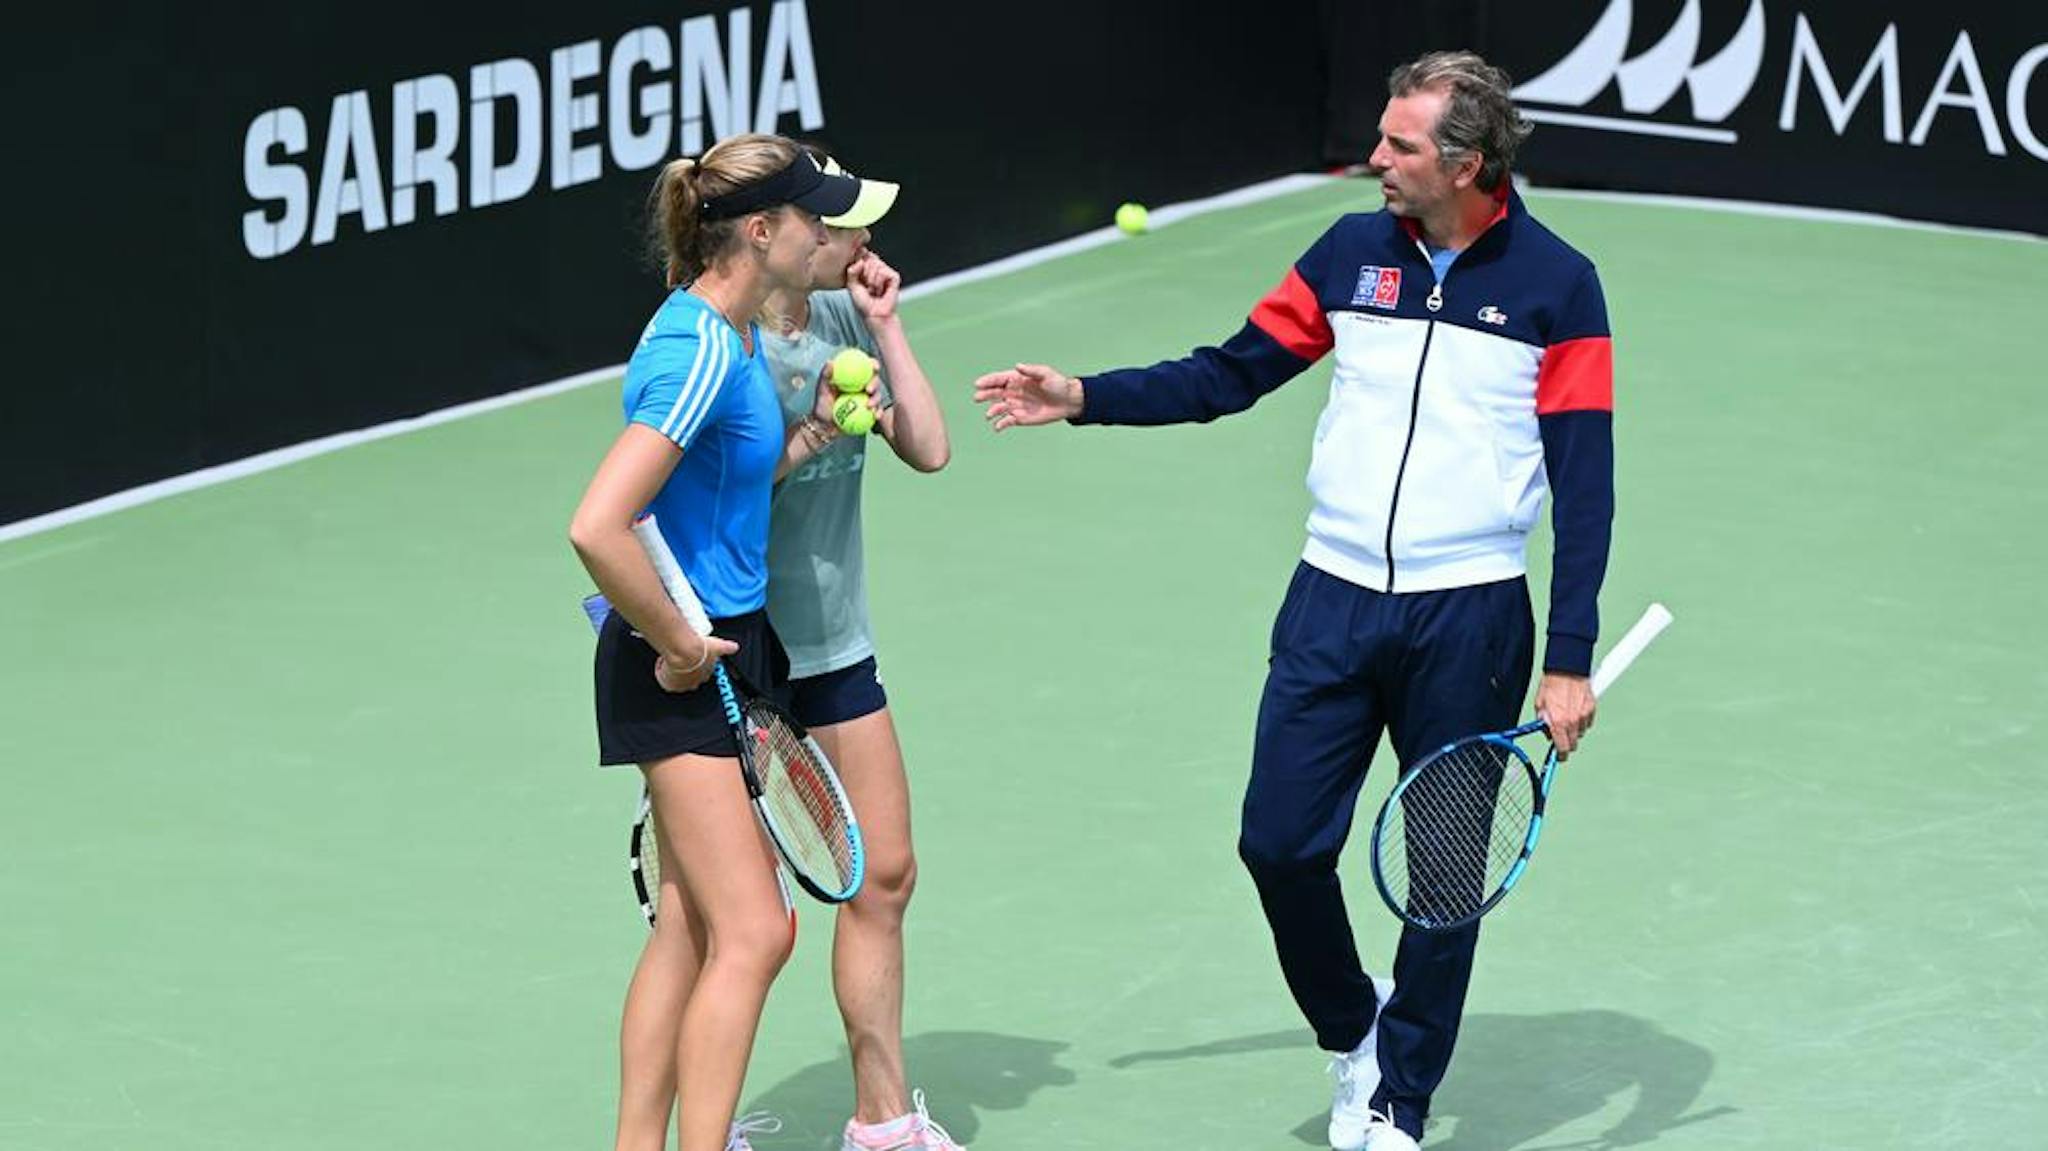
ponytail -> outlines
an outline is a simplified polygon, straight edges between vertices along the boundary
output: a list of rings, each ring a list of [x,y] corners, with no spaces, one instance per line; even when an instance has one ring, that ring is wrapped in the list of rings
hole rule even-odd
[[[698,163],[692,158],[678,158],[665,165],[658,178],[651,198],[650,216],[654,224],[653,248],[664,266],[667,286],[672,289],[695,279],[704,269],[700,254],[703,227],[698,218],[702,198],[697,186]]]
[[[736,246],[741,227],[738,219],[702,221],[701,212],[705,198],[730,194],[732,190],[779,171],[797,156],[797,145],[783,137],[747,133],[719,142],[697,159],[677,158],[663,166],[648,200],[650,258],[664,268],[667,286],[672,289],[692,282]]]

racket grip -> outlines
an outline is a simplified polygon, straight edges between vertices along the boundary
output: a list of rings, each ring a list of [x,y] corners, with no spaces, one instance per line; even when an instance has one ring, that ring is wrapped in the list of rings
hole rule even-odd
[[[1592,677],[1591,688],[1597,698],[1618,679],[1647,647],[1673,620],[1672,614],[1660,603],[1653,603],[1599,664]]]
[[[703,637],[712,634],[711,623],[701,603],[687,579],[679,563],[660,532],[654,517],[650,514],[635,521],[632,529],[669,595],[691,628]]]

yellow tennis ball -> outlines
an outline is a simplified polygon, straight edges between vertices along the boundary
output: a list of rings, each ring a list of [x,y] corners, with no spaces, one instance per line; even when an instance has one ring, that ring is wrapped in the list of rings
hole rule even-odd
[[[1133,202],[1126,202],[1119,207],[1115,214],[1115,223],[1120,230],[1129,235],[1138,235],[1147,231],[1149,224],[1149,213],[1144,205]]]
[[[841,392],[852,393],[864,391],[873,378],[877,367],[875,360],[859,349],[849,347],[840,351],[831,360],[833,386]]]
[[[835,424],[846,434],[856,436],[866,435],[876,423],[876,414],[864,395],[850,394],[839,397],[832,408]]]

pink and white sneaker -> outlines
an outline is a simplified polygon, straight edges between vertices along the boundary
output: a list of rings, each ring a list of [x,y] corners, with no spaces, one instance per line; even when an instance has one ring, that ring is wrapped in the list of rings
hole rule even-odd
[[[753,1112],[736,1118],[729,1129],[726,1151],[754,1151],[749,1138],[750,1134],[775,1134],[783,1128],[781,1120],[766,1112]]]
[[[850,1119],[845,1127],[841,1151],[965,1151],[945,1129],[930,1118],[922,1090],[912,1092],[913,1112],[880,1124],[862,1124]]]

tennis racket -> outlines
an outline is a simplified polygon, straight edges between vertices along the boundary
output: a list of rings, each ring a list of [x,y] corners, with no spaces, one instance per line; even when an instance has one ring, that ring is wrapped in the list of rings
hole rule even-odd
[[[763,828],[801,888],[824,903],[844,903],[857,895],[864,878],[864,846],[858,823],[834,768],[804,727],[772,700],[763,696],[720,659],[712,669],[728,721],[734,732],[743,779]],[[636,521],[632,529],[685,620],[701,635],[711,635],[710,621],[650,514]]]
[[[1534,721],[1505,731],[1466,737],[1435,751],[1407,771],[1382,806],[1372,833],[1372,875],[1381,897],[1392,912],[1411,926],[1430,931],[1452,930],[1475,922],[1506,897],[1522,876],[1537,844],[1558,761],[1555,745],[1549,747],[1541,772],[1517,741],[1548,731],[1541,716]],[[1609,653],[1591,677],[1596,698],[1615,681],[1672,621],[1670,611],[1654,603]]]
[[[634,897],[648,926],[651,930],[656,924],[660,873],[658,833],[650,794],[643,788],[638,801],[631,829],[628,862]],[[795,945],[797,922],[796,908],[786,872],[779,862],[775,870],[779,894],[789,921],[791,949]]]
[[[630,831],[628,868],[635,900],[649,928],[654,928],[656,921],[660,877],[659,850],[651,796],[643,785],[638,797]],[[582,606],[594,630],[600,631],[612,607],[602,594],[585,597]],[[786,873],[778,862],[776,877],[781,898],[789,918],[793,947],[797,924],[796,909]]]

